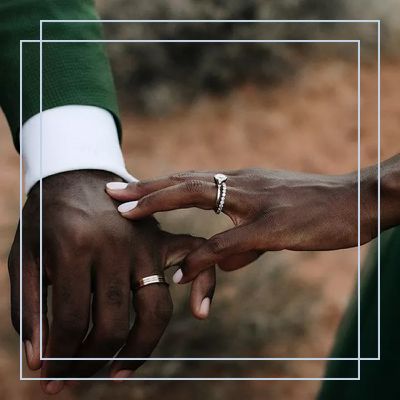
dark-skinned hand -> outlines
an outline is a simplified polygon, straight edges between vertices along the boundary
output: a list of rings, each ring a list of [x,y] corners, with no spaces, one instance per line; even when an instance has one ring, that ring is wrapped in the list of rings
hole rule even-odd
[[[162,335],[171,317],[172,303],[167,284],[155,284],[144,287],[134,292],[131,301],[131,291],[136,281],[145,276],[162,273],[164,269],[181,262],[186,255],[203,243],[203,239],[185,235],[174,235],[160,230],[155,219],[151,217],[133,222],[123,218],[115,211],[116,204],[104,191],[105,184],[111,180],[120,181],[119,177],[107,172],[86,170],[63,173],[43,179],[43,353],[46,358],[105,357],[129,357],[144,358],[150,356]],[[20,329],[20,232],[22,228],[23,244],[22,248],[23,290],[22,336],[25,346],[28,366],[33,370],[42,368],[42,377],[56,378],[90,376],[104,366],[108,361],[40,361],[39,349],[40,296],[39,287],[39,206],[40,202],[39,183],[30,192],[23,210],[23,225],[19,225],[9,257],[9,268],[11,287],[12,320],[16,331]],[[215,285],[215,268],[209,268],[193,284],[191,294],[191,306],[193,314],[199,318],[206,318]],[[112,377],[123,378],[132,374],[144,361],[113,361],[110,373]],[[51,394],[59,392],[64,384],[62,380],[41,381],[44,392]],[[48,285],[52,285],[52,320],[48,323],[46,294]],[[135,321],[131,328],[129,321],[130,307],[135,309]]]
[[[211,266],[217,265],[224,270],[234,270],[249,263],[267,251],[288,250],[333,250],[356,246],[358,242],[358,178],[357,173],[333,176],[259,169],[245,169],[223,172],[227,177],[227,193],[223,211],[235,223],[233,228],[212,237],[188,255],[174,276],[174,282],[187,283]],[[215,172],[185,172],[173,175],[125,185],[110,183],[106,186],[108,194],[118,201],[125,202],[117,208],[126,219],[139,220],[156,212],[193,207],[211,210],[216,207],[216,185],[214,181]],[[382,203],[381,228],[386,229],[400,223],[399,201],[400,187],[400,157],[396,156],[382,164]],[[360,216],[360,244],[366,243],[377,235],[377,179],[376,166],[362,170],[360,183],[361,191]]]

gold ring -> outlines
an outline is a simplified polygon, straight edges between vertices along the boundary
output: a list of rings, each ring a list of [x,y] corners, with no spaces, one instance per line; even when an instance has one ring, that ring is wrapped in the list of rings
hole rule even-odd
[[[153,284],[157,284],[159,283],[168,285],[168,284],[164,276],[162,275],[151,275],[146,277],[145,277],[138,280],[135,284],[135,290],[137,290],[141,288],[142,287]]]

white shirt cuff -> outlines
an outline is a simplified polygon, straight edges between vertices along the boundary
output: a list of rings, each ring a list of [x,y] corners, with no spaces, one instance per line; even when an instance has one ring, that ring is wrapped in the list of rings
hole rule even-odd
[[[112,172],[128,182],[137,180],[127,172],[119,143],[116,125],[112,115],[104,109],[98,107],[81,105],[68,105],[50,109],[42,112],[42,166],[40,162],[40,113],[34,116],[24,123],[21,132],[22,154],[25,170],[25,187],[26,193],[42,178],[63,172],[75,170],[94,169]]]

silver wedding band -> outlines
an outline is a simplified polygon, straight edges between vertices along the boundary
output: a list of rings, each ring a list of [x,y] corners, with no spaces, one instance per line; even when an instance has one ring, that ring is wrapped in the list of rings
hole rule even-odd
[[[215,210],[216,214],[220,214],[222,212],[224,205],[226,196],[227,186],[226,187],[227,176],[223,174],[219,173],[215,175],[214,176],[214,180],[217,186],[216,206]]]
[[[155,274],[157,275],[151,275],[138,280],[135,284],[135,285],[134,289],[137,290],[141,288],[142,287],[153,284],[164,284],[168,285],[167,281],[163,275],[159,275]]]

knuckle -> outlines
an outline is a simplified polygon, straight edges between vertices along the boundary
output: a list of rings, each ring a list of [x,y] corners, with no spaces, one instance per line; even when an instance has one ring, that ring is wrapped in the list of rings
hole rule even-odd
[[[282,216],[280,216],[277,210],[268,210],[261,213],[258,218],[258,222],[257,222],[256,226],[258,229],[258,231],[263,231],[266,235],[266,227],[268,227],[268,232],[279,232],[279,228],[282,224]]]
[[[77,337],[83,339],[86,334],[88,325],[86,319],[82,318],[78,315],[76,315],[69,313],[64,313],[58,316],[54,316],[54,324],[57,329],[56,331],[58,335],[65,337]]]
[[[105,291],[105,296],[107,304],[110,305],[120,307],[123,303],[124,298],[124,294],[122,288],[122,284],[123,283],[118,280],[114,280],[112,279]]]
[[[208,244],[210,251],[214,254],[218,255],[222,253],[227,249],[228,245],[228,243],[226,239],[222,236],[216,236],[210,239]]]
[[[138,181],[136,182],[128,183],[127,189],[131,192],[136,191],[142,191],[145,187],[146,183],[142,181]]]
[[[136,181],[138,182],[133,182],[128,184],[127,189],[127,193],[133,196],[142,196],[149,192],[149,189],[151,189],[151,185],[149,181]]]
[[[186,181],[184,184],[185,191],[189,193],[200,193],[204,192],[205,187],[204,183],[200,180],[191,179],[191,180]]]
[[[185,181],[188,179],[192,178],[192,176],[194,173],[194,171],[187,171],[185,172],[181,172],[175,173],[170,176],[170,180],[173,182],[178,183]]]
[[[196,249],[203,245],[207,242],[207,239],[201,237],[191,236],[192,240],[192,248],[195,249]]]
[[[147,195],[138,201],[138,208],[141,207],[139,208],[145,209],[151,207],[154,202],[154,195]]]
[[[92,225],[86,218],[82,218],[74,216],[67,219],[63,219],[59,227],[60,233],[73,248],[76,249],[86,250],[92,243]]]
[[[102,226],[101,231],[101,236],[103,239],[103,243],[106,242],[116,251],[120,251],[125,248],[125,249],[131,245],[132,233],[132,228],[131,224],[127,221],[111,220],[113,221],[108,220],[106,226]],[[108,250],[105,247],[103,250],[104,251]]]

